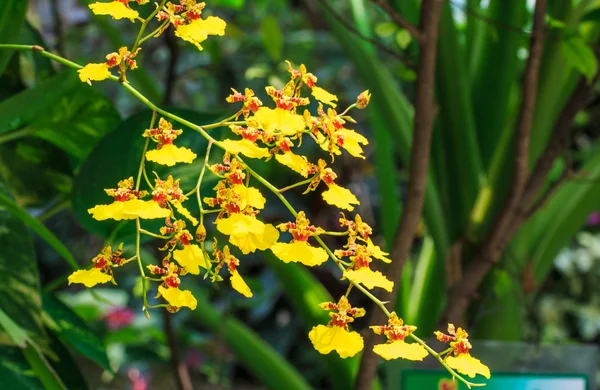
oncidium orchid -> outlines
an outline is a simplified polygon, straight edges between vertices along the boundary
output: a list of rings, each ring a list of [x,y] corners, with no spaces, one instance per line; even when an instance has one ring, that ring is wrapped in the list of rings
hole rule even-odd
[[[339,270],[339,279],[349,283],[348,292],[336,302],[321,303],[319,307],[330,312],[331,321],[313,326],[308,335],[315,349],[322,354],[336,353],[342,358],[355,357],[364,347],[363,337],[349,327],[354,320],[365,315],[365,309],[353,307],[349,300],[350,290],[357,290],[373,301],[388,317],[387,323],[370,327],[374,332],[387,338],[372,350],[383,358],[419,361],[432,354],[457,379],[469,386],[476,386],[462,376],[490,378],[489,368],[469,354],[472,348],[465,330],[449,325],[447,335],[436,331],[437,340],[451,343],[446,351],[438,353],[416,335],[417,328],[406,323],[368,290],[381,289],[392,291],[395,281],[388,279],[382,271],[390,260],[387,253],[374,243],[373,230],[357,212],[351,219],[341,214],[338,231],[328,231],[311,223],[308,211],[297,211],[286,198],[286,192],[302,187],[305,193],[318,191],[324,203],[349,212],[360,206],[360,202],[350,189],[341,186],[332,165],[336,156],[364,159],[369,140],[350,126],[357,122],[350,116],[352,109],[365,109],[372,95],[366,90],[343,111],[339,107],[344,101],[317,84],[319,79],[303,65],[296,68],[288,61],[289,80],[280,88],[265,86],[266,105],[249,87],[242,93],[234,89],[225,101],[238,107],[232,115],[216,123],[196,125],[154,105],[127,82],[127,73],[136,70],[144,41],[162,35],[170,25],[176,36],[202,50],[204,42],[212,36],[224,36],[227,24],[217,16],[206,16],[206,3],[193,0],[180,0],[177,4],[163,0],[151,5],[150,15],[144,20],[138,11],[149,0],[115,0],[94,2],[88,6],[96,14],[143,24],[135,42],[106,56],[106,61],[79,66],[64,59],[66,66],[78,67],[80,81],[88,83],[110,79],[118,81],[155,112],[148,127],[138,135],[146,140],[136,176],[126,177],[105,192],[113,201],[91,207],[88,211],[96,221],[114,220],[135,223],[136,239],[135,252],[126,259],[122,243],[115,251],[108,244],[92,261],[91,267],[76,271],[68,277],[69,284],[81,284],[88,287],[115,281],[113,269],[136,261],[142,278],[143,311],[149,317],[148,309],[163,308],[174,314],[182,308],[194,310],[198,304],[189,280],[199,275],[212,283],[223,282],[222,269],[232,288],[243,297],[252,298],[253,292],[244,278],[245,256],[257,252],[273,254],[277,261],[299,263],[309,267],[317,267],[329,261]],[[284,188],[278,189],[253,169],[252,164],[279,165],[291,175],[298,175],[298,180]],[[162,242],[157,251],[160,257],[159,263],[143,266],[140,235],[147,235]],[[199,167],[197,185],[183,189],[175,172],[166,169],[185,163],[190,170]],[[282,202],[291,215],[275,222],[271,214],[264,212],[268,205],[265,189]],[[324,157],[312,162],[299,147],[306,138]],[[201,147],[187,141],[186,133],[198,132],[207,142]],[[163,222],[156,232],[142,228],[149,218]],[[217,180],[210,190],[202,186],[206,175],[213,175]],[[148,35],[143,34],[150,21],[159,26]],[[343,237],[344,242],[334,245],[331,236]],[[219,137],[207,129],[223,129]],[[149,288],[156,302],[149,303]],[[213,148],[219,149],[219,154],[210,156]],[[203,163],[196,159],[203,154]]]

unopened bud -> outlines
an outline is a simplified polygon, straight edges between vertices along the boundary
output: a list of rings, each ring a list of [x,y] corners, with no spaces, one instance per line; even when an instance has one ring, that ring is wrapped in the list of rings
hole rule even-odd
[[[366,90],[359,94],[357,98],[356,105],[358,109],[363,109],[367,107],[369,103],[371,95],[369,91],[370,90]]]
[[[204,242],[207,235],[207,233],[206,229],[203,224],[200,224],[197,229],[195,234],[195,238],[197,242],[202,243]]]

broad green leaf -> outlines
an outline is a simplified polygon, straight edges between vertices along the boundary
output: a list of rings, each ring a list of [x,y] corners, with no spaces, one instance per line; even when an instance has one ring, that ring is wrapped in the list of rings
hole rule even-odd
[[[1,102],[0,103],[0,134],[17,129],[29,124],[43,115],[52,111],[57,101],[76,85],[81,83],[72,70],[66,70],[38,84],[35,88],[28,89]]]
[[[0,8],[0,36],[2,40],[2,43],[18,43],[18,40],[21,29],[25,21],[25,17],[28,5],[28,0],[3,0],[2,5]],[[14,51],[4,50],[0,50],[0,76],[3,73]]]
[[[299,372],[295,369],[280,355],[261,339],[256,333],[241,322],[229,316],[225,316],[218,312],[209,302],[203,292],[196,289],[194,294],[198,302],[197,307],[193,312],[198,321],[211,331],[224,339],[230,349],[236,356],[244,367],[259,380],[262,385],[271,390],[307,390],[312,389]]]
[[[17,218],[24,223],[36,233],[62,257],[70,264],[72,268],[77,269],[78,265],[72,254],[70,252],[55,235],[40,222],[36,218],[32,217],[29,213],[9,197],[1,193],[0,194],[0,206],[5,208]]]
[[[62,343],[69,346],[83,356],[95,362],[107,371],[111,371],[104,344],[95,334],[83,320],[68,307],[51,295],[45,294],[43,297],[43,309],[47,317],[45,318],[46,326],[54,332]]]
[[[115,127],[120,122],[120,116],[109,100],[92,88],[84,84],[78,84],[75,88],[56,100],[52,112],[30,123],[25,129],[31,134],[52,143],[80,161],[84,159],[101,137]]]
[[[261,33],[263,46],[271,59],[276,62],[280,61],[282,56],[284,39],[283,41],[283,34],[274,15],[268,15],[261,21]]]
[[[114,130],[101,139],[82,164],[74,182],[72,197],[72,208],[74,214],[83,227],[92,232],[107,238],[117,225],[117,221],[96,221],[87,213],[88,209],[100,204],[109,204],[113,199],[107,196],[103,189],[116,187],[118,181],[131,177],[136,178],[145,140],[142,136],[144,130],[148,128],[152,115],[150,111],[145,110],[120,123]],[[177,146],[185,146],[193,150],[198,156],[192,165],[179,164],[172,168],[165,167],[154,163],[147,163],[147,170],[150,180],[154,179],[153,171],[157,172],[165,180],[167,174],[171,174],[176,179],[181,179],[181,187],[185,193],[194,187],[203,162],[203,157],[206,147],[206,140],[194,130],[173,123],[175,129],[183,128],[184,134],[176,139]],[[202,114],[186,110],[176,110],[172,112],[200,125],[208,124],[217,121],[218,117],[214,115]],[[186,203],[191,213],[198,209],[194,199]],[[133,224],[128,224],[121,234],[126,235],[134,228]],[[143,179],[141,188],[148,189]],[[216,154],[217,149],[213,148]]]
[[[568,65],[576,69],[584,75],[590,83],[596,73],[598,67],[598,63],[594,51],[586,42],[583,38],[576,36],[571,37],[565,37],[561,42],[561,51]]]
[[[45,345],[45,332],[43,328],[41,317],[41,303],[39,275],[32,241],[25,224],[21,221],[5,206],[0,205],[0,309],[15,323],[26,332],[29,338],[40,345]],[[0,332],[0,344],[14,344],[10,337],[4,332]],[[8,188],[0,181],[0,195],[9,196]]]

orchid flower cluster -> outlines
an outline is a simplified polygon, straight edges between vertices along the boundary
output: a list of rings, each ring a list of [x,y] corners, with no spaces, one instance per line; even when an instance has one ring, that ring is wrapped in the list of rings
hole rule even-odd
[[[258,251],[269,251],[280,260],[316,267],[331,259],[341,272],[341,279],[349,282],[349,291],[336,302],[321,303],[320,308],[330,311],[331,321],[312,328],[308,335],[316,350],[323,354],[335,351],[343,358],[355,356],[363,349],[363,336],[349,328],[354,319],[365,315],[365,309],[353,307],[347,298],[352,287],[360,290],[387,314],[389,323],[371,327],[372,331],[387,338],[387,342],[375,346],[374,352],[386,359],[403,359],[419,361],[431,354],[456,378],[471,386],[460,374],[474,378],[477,373],[489,379],[489,369],[470,354],[471,347],[465,330],[449,325],[448,334],[436,333],[438,340],[451,343],[446,351],[439,354],[414,334],[416,327],[404,324],[395,312],[391,312],[369,291],[378,288],[392,292],[394,282],[372,267],[373,261],[390,262],[389,255],[372,241],[372,228],[357,214],[351,218],[340,212],[339,231],[330,232],[312,224],[305,212],[295,210],[282,193],[302,186],[304,193],[319,192],[326,203],[350,213],[360,202],[351,191],[337,183],[337,175],[328,162],[344,153],[364,160],[363,146],[369,143],[364,136],[347,127],[355,121],[349,114],[352,109],[365,109],[371,96],[367,90],[358,96],[356,102],[341,112],[336,111],[338,98],[318,85],[316,76],[301,65],[297,68],[287,61],[290,79],[281,90],[269,85],[264,89],[272,102],[271,107],[264,104],[250,88],[240,92],[233,90],[226,101],[237,106],[237,112],[221,122],[199,126],[148,103],[154,110],[152,121],[142,135],[146,141],[137,177],[123,178],[114,188],[105,190],[110,201],[87,210],[95,220],[130,220],[136,223],[137,238],[135,255],[124,258],[122,244],[115,250],[108,245],[92,261],[91,268],[75,271],[68,279],[69,283],[81,283],[87,287],[110,282],[116,284],[113,269],[136,261],[138,265],[143,282],[144,314],[150,308],[162,307],[174,314],[182,308],[195,310],[197,302],[191,291],[181,289],[181,280],[191,275],[200,275],[214,283],[222,282],[226,273],[232,288],[248,299],[254,295],[239,271],[243,256]],[[149,0],[117,0],[89,4],[93,13],[142,23],[140,31],[134,44],[107,55],[105,62],[88,64],[78,70],[82,83],[115,78],[137,96],[147,100],[127,83],[126,73],[137,68],[136,58],[146,40],[162,35],[171,24],[177,36],[202,50],[202,43],[211,35],[224,36],[227,22],[215,16],[203,17],[205,3],[194,0],[181,0],[176,4],[162,0],[145,20],[135,10]],[[197,153],[177,143],[183,131],[174,127],[174,123],[184,124],[204,136],[208,142],[196,187],[186,193],[178,180],[172,176],[149,178],[145,165],[147,161],[170,167],[179,164],[190,164],[198,158]],[[298,182],[282,189],[276,188],[247,164],[246,159],[269,161],[282,165],[299,175]],[[266,223],[260,215],[267,205],[262,188],[272,191],[291,213],[292,218],[277,225]],[[140,237],[143,233],[165,242],[159,250],[164,254],[160,263],[143,267],[140,255]],[[312,139],[329,157],[312,162],[297,149],[306,138]],[[346,244],[332,251],[320,238],[327,235],[345,237]],[[210,193],[201,194],[201,185],[206,175],[215,175],[219,180]],[[147,302],[147,282],[156,282],[155,294],[161,303],[152,306]],[[165,221],[157,233],[142,228],[142,222],[151,219]],[[213,224],[223,238],[206,241],[209,224]],[[219,142],[207,131],[218,128],[226,129],[226,138]],[[220,149],[219,163],[209,164],[209,158],[213,145]],[[197,202],[200,211],[196,216],[188,210],[188,202]],[[152,32],[144,36],[145,28],[154,19],[159,26]],[[143,176],[149,190],[139,190]],[[316,112],[309,111],[311,100],[317,103]]]

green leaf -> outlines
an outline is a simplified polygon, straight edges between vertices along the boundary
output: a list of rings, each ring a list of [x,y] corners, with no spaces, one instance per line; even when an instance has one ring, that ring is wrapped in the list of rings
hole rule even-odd
[[[9,197],[1,193],[0,194],[0,206],[5,208],[17,218],[23,222],[43,239],[47,243],[75,269],[79,268],[76,261],[70,252],[54,234],[49,230],[45,226]]]
[[[25,332],[15,323],[10,319],[2,309],[0,309],[0,327],[3,329],[14,344],[22,348],[26,347],[27,336]]]
[[[395,38],[396,42],[399,46],[401,49],[405,49],[409,46],[412,41],[412,37],[410,33],[406,30],[402,29],[395,34]]]
[[[262,20],[260,28],[261,28],[262,40],[263,45],[267,53],[272,60],[277,62],[281,59],[283,50],[283,35],[274,15],[268,15]]]
[[[551,269],[554,260],[558,253],[584,224],[590,213],[597,209],[600,192],[600,154],[594,153],[589,160],[581,168],[582,172],[588,172],[589,177],[584,179],[575,179],[562,185],[546,205],[536,215],[531,223],[535,223],[540,229],[536,239],[529,242],[530,252],[529,256],[532,266],[533,277],[538,283],[544,280],[547,274]],[[521,228],[526,229],[530,223]]]
[[[50,348],[56,356],[56,359],[54,359],[49,362],[59,378],[60,378],[66,388],[72,390],[88,390],[89,388],[84,375],[68,349],[59,339],[50,332],[51,336]]]
[[[45,319],[46,325],[55,333],[61,342],[71,347],[81,355],[95,362],[107,371],[111,371],[109,362],[103,342],[102,342],[82,319],[69,308],[56,298],[48,294],[44,294],[43,299],[43,309],[47,316]]]
[[[20,220],[9,210],[0,204],[0,309],[9,318],[27,333],[30,339],[41,345],[45,345],[46,337],[41,318],[41,303],[39,275],[32,241],[24,223]],[[0,332],[0,344],[14,344],[6,332]],[[0,181],[0,194],[8,197],[8,188]]]
[[[561,52],[568,65],[576,69],[584,75],[590,83],[596,73],[598,67],[598,63],[596,57],[592,48],[588,45],[584,39],[578,36],[573,36],[571,37],[565,37],[561,42]]]
[[[0,134],[17,129],[29,124],[43,115],[52,111],[56,102],[77,84],[81,84],[76,75],[70,70],[66,70],[38,84],[35,88],[28,89],[1,102],[0,103]]]
[[[459,41],[459,35],[452,14],[450,4],[445,2],[441,15],[436,78],[436,92],[437,102],[440,108],[439,120],[441,125],[434,132],[434,143],[441,143],[445,147],[444,162],[435,164],[436,167],[445,167],[445,171],[436,173],[453,179],[453,183],[446,190],[451,207],[448,211],[450,224],[450,240],[452,241],[464,233],[479,191],[485,179],[481,159],[474,118],[473,103],[468,82],[467,63],[463,47]],[[436,153],[432,153],[432,160],[438,160],[441,156]]]
[[[3,346],[0,350],[0,377],[2,381],[2,385],[7,389],[16,390],[45,390],[42,384],[32,371],[27,361],[19,348],[13,347],[7,347]]]
[[[120,123],[113,131],[107,134],[101,139],[82,164],[74,182],[72,196],[72,209],[75,216],[84,228],[103,237],[108,237],[118,224],[116,221],[96,221],[87,213],[88,209],[100,204],[109,204],[113,199],[107,196],[103,189],[116,187],[118,181],[131,177],[136,178],[145,140],[141,135],[149,126],[152,114],[149,110],[145,110]],[[155,171],[165,180],[167,173],[181,180],[180,184],[185,193],[194,187],[203,162],[202,158],[198,157],[192,165],[180,164],[173,168],[169,168],[152,163],[147,163],[147,171],[151,181],[154,176],[151,172]],[[183,127],[184,133],[176,141],[177,145],[188,147],[200,156],[204,155],[206,140],[194,130]],[[171,112],[197,124],[203,125],[217,121],[219,117],[215,115],[201,114],[187,110],[172,110]],[[132,234],[133,224],[128,224],[120,234],[125,235]],[[195,212],[198,208],[193,199],[186,204],[191,212]],[[144,179],[140,188],[147,189]],[[175,128],[183,128],[174,123]]]
[[[75,88],[55,101],[52,112],[35,120],[24,129],[31,134],[52,143],[80,161],[83,160],[102,136],[113,129],[120,121],[120,116],[110,101],[97,91],[84,84],[78,84]]]
[[[258,379],[267,389],[276,390],[309,390],[312,389],[299,372],[295,369],[280,355],[261,339],[256,333],[241,322],[229,316],[225,316],[220,313],[212,306],[203,293],[197,289],[194,293],[198,303],[196,309],[192,312],[201,323],[214,333],[222,337],[244,367]]]
[[[46,390],[66,390],[66,387],[40,350],[32,343],[28,342],[26,348],[22,350],[23,354],[37,377],[43,385]]]
[[[593,22],[600,23],[600,8],[596,8],[588,12],[581,18],[581,22]]]
[[[0,37],[2,37],[2,43],[18,43],[17,41],[22,27],[25,21],[25,17],[28,5],[28,0],[3,0],[2,5],[0,8]],[[2,75],[14,51],[6,50],[0,50],[0,75]]]

